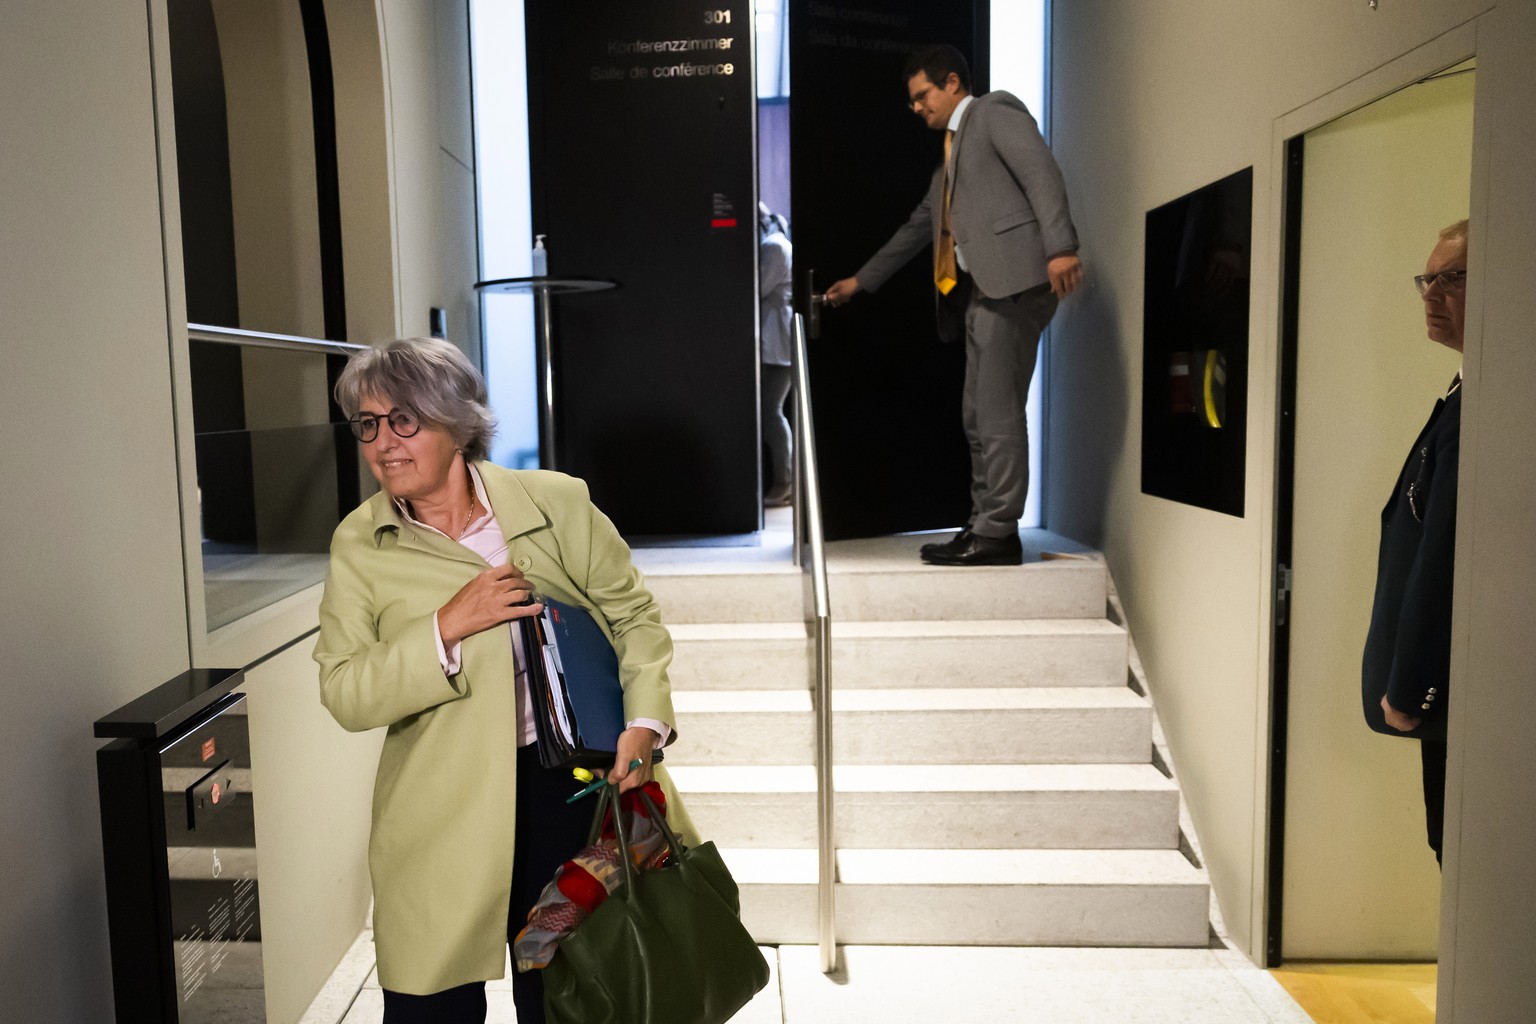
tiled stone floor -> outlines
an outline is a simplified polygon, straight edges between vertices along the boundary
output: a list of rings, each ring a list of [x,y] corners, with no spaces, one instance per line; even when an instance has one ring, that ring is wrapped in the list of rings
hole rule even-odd
[[[738,1024],[837,1024],[849,1021],[879,1021],[883,1024],[932,1024],[955,1021],[992,1021],[1013,1024],[1311,1024],[1311,1020],[1269,974],[1228,949],[1081,949],[968,947],[843,947],[841,968],[831,976],[820,973],[816,948],[808,946],[764,947],[773,973],[768,986],[733,1019]],[[365,931],[303,1020],[303,1024],[380,1024],[383,998],[373,968],[372,936]],[[517,1024],[508,981],[488,983],[489,1024]]]

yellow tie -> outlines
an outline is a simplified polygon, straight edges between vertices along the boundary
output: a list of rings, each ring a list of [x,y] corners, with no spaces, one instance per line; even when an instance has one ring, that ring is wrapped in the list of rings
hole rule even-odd
[[[940,232],[934,255],[934,275],[935,285],[942,295],[946,295],[956,286],[958,273],[954,239],[951,232],[950,209],[951,192],[950,161],[954,131],[946,130],[944,146],[944,169]]]

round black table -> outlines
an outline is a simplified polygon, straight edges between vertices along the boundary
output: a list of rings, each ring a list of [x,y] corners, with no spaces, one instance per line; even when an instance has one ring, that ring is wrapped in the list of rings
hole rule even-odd
[[[609,290],[618,286],[616,281],[601,279],[534,276],[489,280],[476,283],[473,288],[487,294],[532,294],[535,300],[537,379],[539,398],[539,414],[540,432],[539,444],[541,469],[556,469],[554,399],[551,356],[553,343],[551,300],[553,295]]]

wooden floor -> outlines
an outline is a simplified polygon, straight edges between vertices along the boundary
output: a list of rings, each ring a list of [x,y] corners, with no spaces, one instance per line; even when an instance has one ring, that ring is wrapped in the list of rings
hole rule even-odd
[[[1438,968],[1434,964],[1412,964],[1293,962],[1270,972],[1317,1024],[1434,1024]]]

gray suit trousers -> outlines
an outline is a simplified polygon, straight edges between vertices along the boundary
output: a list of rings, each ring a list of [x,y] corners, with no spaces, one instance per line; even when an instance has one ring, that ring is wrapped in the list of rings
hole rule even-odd
[[[972,511],[969,526],[978,535],[995,538],[1016,534],[1029,487],[1029,447],[1025,408],[1041,335],[1056,310],[1057,300],[1047,284],[1002,299],[990,299],[972,285],[965,309],[966,368],[962,405],[963,422],[971,453],[972,481]]]

